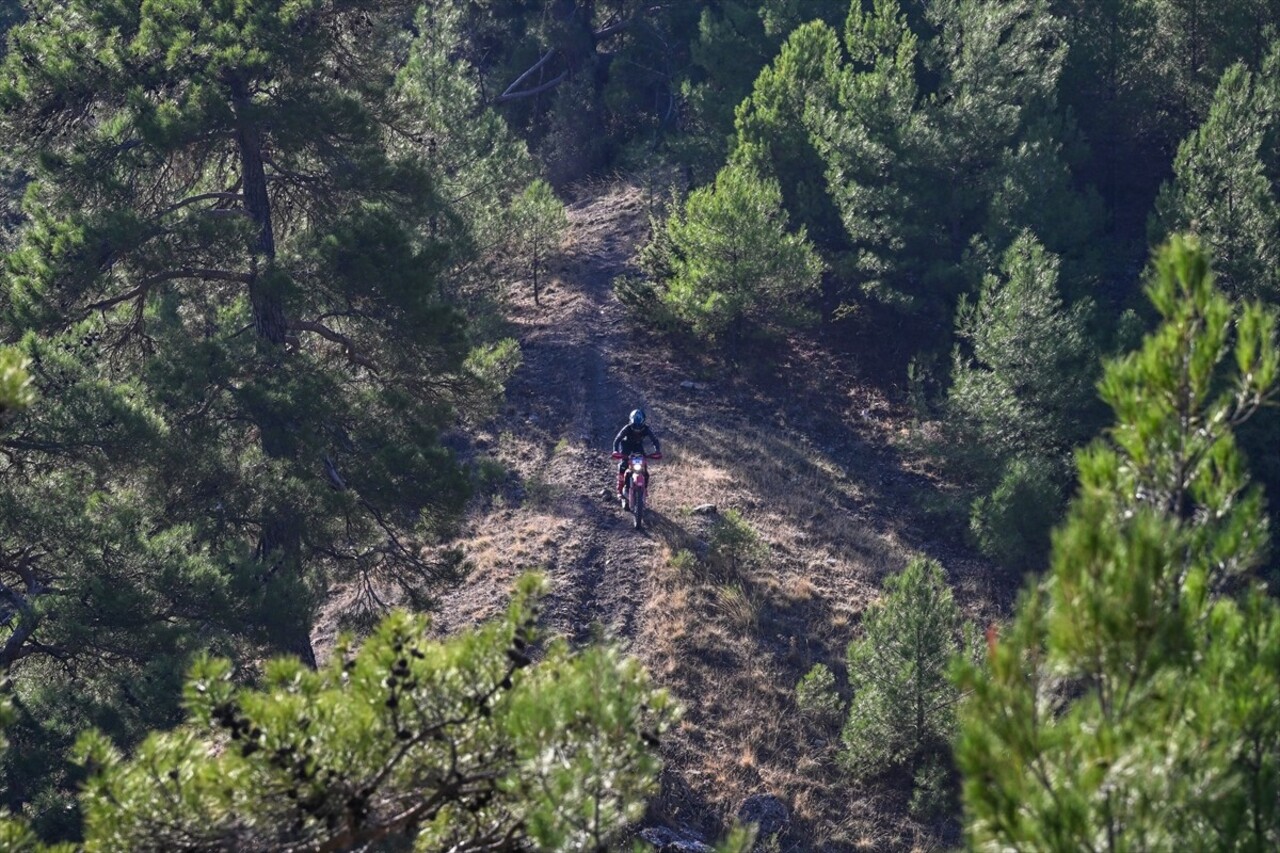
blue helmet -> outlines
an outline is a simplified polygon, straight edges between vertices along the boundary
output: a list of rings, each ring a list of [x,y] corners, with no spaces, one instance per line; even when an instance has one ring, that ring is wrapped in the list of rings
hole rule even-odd
[[[637,427],[642,426],[645,421],[645,412],[641,409],[635,409],[630,414],[630,422],[632,426]]]

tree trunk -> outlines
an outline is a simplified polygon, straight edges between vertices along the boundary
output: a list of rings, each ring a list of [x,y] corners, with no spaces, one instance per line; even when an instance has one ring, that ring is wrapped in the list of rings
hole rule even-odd
[[[259,128],[253,115],[248,86],[238,79],[231,82],[233,108],[236,118],[236,140],[240,155],[244,201],[247,212],[257,228],[257,236],[251,247],[252,256],[249,292],[255,330],[268,353],[267,370],[280,369],[285,355],[285,343],[288,327],[278,280],[274,273],[275,248],[271,204],[268,190]],[[302,570],[301,527],[296,508],[286,502],[264,507],[258,551],[270,575],[281,570],[298,575]],[[272,459],[288,459],[295,453],[287,422],[281,422],[280,413],[268,410],[258,413],[257,423],[264,453]],[[310,638],[309,619],[298,624],[284,627],[283,651],[298,655],[310,667],[316,666]]]
[[[540,307],[538,272],[539,261],[538,254],[538,245],[535,239],[532,256],[532,270],[533,292],[535,305]]]
[[[237,120],[237,144],[240,152],[244,202],[248,213],[258,230],[257,238],[252,247],[253,258],[249,291],[255,327],[260,338],[283,349],[287,327],[280,293],[273,286],[272,267],[276,258],[270,199],[268,192],[259,129],[250,114],[251,106],[247,86],[239,80],[232,84],[233,103]]]

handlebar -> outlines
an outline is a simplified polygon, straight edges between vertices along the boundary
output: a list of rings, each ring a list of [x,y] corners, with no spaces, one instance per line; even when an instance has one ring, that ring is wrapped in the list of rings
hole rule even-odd
[[[658,460],[662,459],[662,454],[658,452],[651,454],[642,454],[646,459],[653,460]],[[611,459],[620,460],[625,458],[630,454],[626,454],[619,452],[611,452]]]

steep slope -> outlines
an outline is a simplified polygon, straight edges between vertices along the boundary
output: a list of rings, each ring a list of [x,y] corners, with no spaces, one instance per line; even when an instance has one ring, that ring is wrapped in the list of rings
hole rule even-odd
[[[555,587],[544,618],[548,630],[581,642],[602,634],[640,656],[687,710],[665,749],[668,764],[653,820],[718,836],[745,795],[774,793],[792,809],[792,823],[778,841],[782,850],[906,849],[935,831],[907,821],[901,786],[862,785],[841,775],[833,763],[839,730],[801,722],[794,701],[795,682],[818,660],[842,672],[844,649],[885,575],[902,567],[908,554],[926,550],[943,561],[965,605],[978,616],[990,617],[1003,585],[983,565],[911,533],[928,529],[915,510],[917,492],[935,487],[927,475],[904,469],[889,441],[905,419],[879,391],[832,366],[839,361],[817,344],[781,340],[774,366],[743,376],[700,352],[673,352],[638,326],[612,293],[612,280],[627,270],[646,231],[651,192],[625,181],[571,206],[562,265],[538,306],[515,284],[510,317],[521,340],[524,364],[510,383],[506,409],[477,444],[499,483],[496,495],[477,505],[459,541],[475,568],[466,585],[443,600],[437,623],[443,632],[482,620],[502,607],[514,577],[531,567],[545,571]],[[665,459],[655,466],[649,529],[637,533],[617,506],[601,497],[614,479],[608,453],[613,435],[635,406],[644,406],[662,440]],[[718,524],[733,508],[759,537],[761,547],[735,564],[706,562]],[[694,514],[692,508],[714,504],[719,514]]]

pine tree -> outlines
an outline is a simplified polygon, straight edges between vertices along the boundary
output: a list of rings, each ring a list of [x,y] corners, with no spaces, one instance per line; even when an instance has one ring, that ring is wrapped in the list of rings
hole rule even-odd
[[[1078,189],[1071,169],[1072,153],[1081,144],[1071,118],[1058,107],[1059,84],[1068,47],[1063,38],[1064,22],[1052,13],[1047,0],[995,2],[988,0],[956,0],[930,5],[929,14],[939,33],[926,57],[942,76],[932,116],[935,150],[921,161],[930,186],[947,188],[930,202],[941,212],[941,227],[951,234],[951,255],[936,262],[931,277],[943,283],[953,276],[951,259],[969,248],[960,242],[981,233],[998,258],[1024,230],[1031,230],[1053,252],[1066,260],[1069,292],[1083,291],[1077,279],[1091,276],[1100,212],[1095,194]]]
[[[459,219],[462,233],[453,238],[475,246],[475,255],[483,259],[502,249],[510,224],[510,204],[534,177],[534,165],[524,143],[483,95],[478,82],[481,71],[469,60],[467,22],[463,5],[455,0],[430,0],[421,6],[415,19],[416,34],[403,68],[398,71],[398,92],[405,102],[405,122],[413,131],[411,145],[424,149],[437,179],[437,188],[452,215],[435,216],[429,224],[436,234],[443,234]]]
[[[877,0],[870,9],[853,5],[844,32],[848,60],[836,72],[836,107],[818,102],[809,104],[808,125],[826,168],[827,180],[855,257],[846,270],[856,289],[846,293],[846,304],[880,303],[912,317],[921,329],[944,325],[957,297],[970,286],[963,261],[976,234],[985,236],[997,256],[1026,227],[1045,231],[1059,251],[1085,255],[1097,213],[1097,202],[1075,190],[1064,150],[1073,132],[1057,112],[1056,90],[1065,48],[1061,40],[1061,23],[1040,0],[1021,0],[1015,3],[967,0],[930,4],[923,14],[933,37],[922,40],[898,0]]]
[[[1059,291],[1059,258],[1045,250],[1031,233],[1022,233],[1005,254],[999,275],[987,274],[975,302],[963,301],[957,315],[957,336],[964,342],[956,351],[952,386],[948,394],[948,418],[963,444],[983,457],[979,467],[1022,455],[1065,461],[1075,447],[1090,438],[1099,427],[1093,393],[1095,355],[1087,335],[1088,301],[1066,307]]]
[[[0,813],[0,845],[17,853],[134,850],[209,850],[354,849],[411,844],[417,849],[601,850],[643,812],[644,799],[656,784],[658,740],[679,712],[636,662],[603,645],[573,652],[561,640],[540,647],[535,626],[545,583],[532,576],[522,578],[506,616],[443,641],[430,639],[427,618],[395,611],[360,646],[343,637],[332,660],[315,672],[292,657],[271,660],[260,688],[237,687],[230,661],[205,655],[194,664],[185,686],[186,721],[175,730],[153,733],[129,756],[98,731],[84,732],[75,750],[88,775],[80,797],[84,819],[81,845],[45,846],[21,818]],[[0,703],[0,749],[14,709],[6,696]],[[745,851],[749,838],[738,832],[718,849],[723,853]]]
[[[777,182],[762,179],[748,168],[731,165],[720,171],[714,185],[692,192],[682,210],[676,209],[665,225],[671,249],[671,279],[664,283],[661,296],[675,315],[703,337],[741,339],[746,322],[787,324],[807,321],[809,314],[805,302],[816,290],[823,265],[808,243],[804,227],[790,233]]]
[[[528,261],[535,304],[539,304],[539,275],[544,269],[550,256],[556,249],[567,226],[567,220],[564,205],[556,196],[549,184],[540,179],[530,184],[514,202],[512,214],[513,236],[517,253]]]
[[[916,760],[943,747],[951,737],[958,692],[948,678],[948,666],[963,647],[959,612],[939,563],[916,557],[902,571],[886,579],[884,599],[871,606],[863,616],[864,636],[847,647],[848,669],[853,694],[843,736],[845,748],[840,761],[853,772],[863,775],[874,774],[894,766],[914,765]]]
[[[563,642],[552,643],[532,661],[539,586],[526,577],[505,618],[444,641],[429,641],[424,617],[394,613],[358,648],[342,643],[328,664],[312,672],[295,659],[280,658],[268,663],[260,689],[237,688],[228,661],[206,657],[195,663],[184,691],[188,720],[175,731],[152,734],[127,758],[98,733],[86,733],[77,749],[92,770],[83,793],[86,850],[165,849],[354,849],[404,839],[419,849],[601,850],[623,825],[639,816],[661,765],[653,747],[673,716],[670,700],[652,686],[639,663],[603,646],[571,653]]]
[[[834,29],[817,20],[797,28],[784,43],[776,59],[759,74],[749,95],[739,104],[735,117],[736,135],[730,162],[746,166],[780,184],[785,209],[827,256],[847,247],[847,240],[824,176],[824,164],[815,146],[807,118],[826,107],[834,107],[836,73],[842,63],[841,49]]]
[[[937,307],[923,291],[922,267],[938,254],[936,219],[923,201],[919,160],[930,144],[930,131],[918,106],[921,95],[916,77],[919,52],[918,40],[896,0],[878,0],[870,12],[853,3],[843,33],[848,60],[835,74],[835,107],[819,102],[807,106],[806,120],[823,161],[829,191],[837,207],[851,247],[853,287],[842,294],[846,309],[865,301],[886,304],[905,313],[924,312]]]
[[[1152,237],[1161,238],[1173,231],[1192,230],[1200,236],[1213,254],[1221,286],[1236,296],[1262,296],[1273,302],[1280,300],[1280,253],[1276,245],[1280,235],[1280,210],[1272,183],[1272,171],[1278,164],[1266,162],[1267,148],[1280,125],[1279,55],[1272,55],[1262,73],[1255,75],[1241,65],[1233,65],[1223,76],[1205,122],[1180,145],[1174,165],[1175,179],[1161,189],[1151,227]]]
[[[778,54],[805,29],[812,30],[818,21],[834,27],[845,12],[843,5],[815,0],[765,0],[755,3],[728,0],[705,6],[701,13],[697,37],[690,44],[692,82],[689,88],[689,102],[702,144],[719,160],[741,143],[741,114],[745,100],[762,90],[761,75],[772,65],[777,74],[786,63]],[[781,136],[796,129],[780,126],[776,128]],[[801,110],[804,104],[791,104],[792,109]],[[740,126],[735,140],[735,122]]]
[[[422,548],[444,532],[466,497],[467,481],[438,437],[454,421],[453,404],[473,383],[463,319],[440,295],[439,273],[456,259],[457,246],[429,236],[432,217],[444,216],[424,154],[393,134],[404,105],[392,95],[390,58],[408,8],[343,2],[42,2],[11,34],[0,86],[5,147],[33,176],[19,248],[8,257],[2,316],[5,335],[18,339],[45,404],[19,417],[2,440],[8,461],[0,487],[0,575],[25,619],[10,622],[0,647],[0,664],[13,672],[24,712],[11,736],[12,797],[29,798],[68,781],[58,753],[72,732],[94,722],[127,742],[152,726],[176,722],[181,672],[197,650],[258,655],[261,649],[289,649],[309,661],[312,614],[329,580],[353,573],[378,573],[424,604],[436,582],[458,577],[457,558],[436,559]]]
[[[1177,236],[1157,253],[1148,293],[1163,322],[1137,352],[1110,363],[1099,388],[1117,418],[1108,438],[1079,456],[1080,490],[1065,525],[1055,534],[1051,572],[1023,596],[1011,627],[989,638],[989,671],[965,670],[960,683],[974,693],[963,709],[957,758],[963,773],[969,837],[977,849],[1274,849],[1280,836],[1280,608],[1248,579],[1268,545],[1260,491],[1251,487],[1231,431],[1275,394],[1280,362],[1275,313],[1256,304],[1235,307],[1214,288],[1206,253],[1193,241]]]

